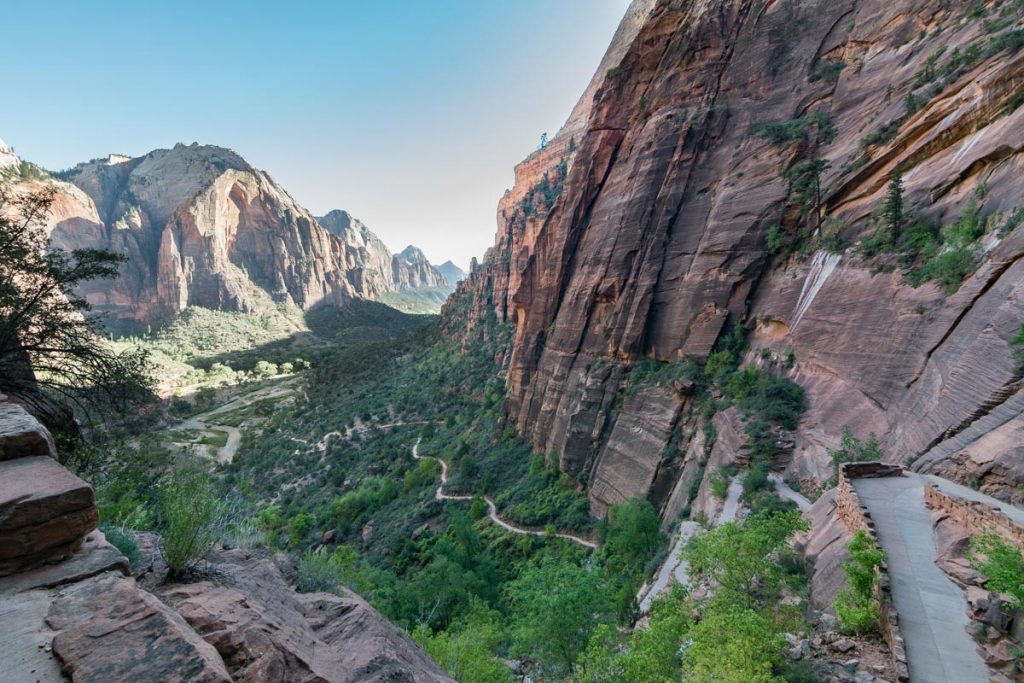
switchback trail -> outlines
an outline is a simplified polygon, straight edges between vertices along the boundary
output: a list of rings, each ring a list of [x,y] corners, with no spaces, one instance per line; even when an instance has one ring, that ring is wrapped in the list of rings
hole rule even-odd
[[[444,460],[437,457],[420,455],[418,449],[421,439],[417,439],[412,449],[413,459],[420,460],[426,459],[438,462],[442,468],[441,481],[435,492],[435,500],[454,500],[461,501],[472,500],[475,496],[471,494],[446,494],[443,489],[449,479],[448,466]],[[482,496],[488,507],[488,516],[493,523],[513,533],[526,535],[545,536],[545,531],[518,526],[504,520],[498,516],[496,506],[491,496]],[[585,547],[594,549],[598,547],[596,543],[585,538],[570,533],[556,532],[554,536],[571,541]]]
[[[315,449],[319,452],[325,451],[330,439],[330,438],[349,437],[353,432],[362,433],[369,432],[373,427],[382,430],[400,426],[427,424],[434,422],[429,420],[419,420],[406,422],[402,421],[380,424],[367,424],[359,425],[349,428],[344,431],[335,430],[324,435],[319,442],[315,445]]]

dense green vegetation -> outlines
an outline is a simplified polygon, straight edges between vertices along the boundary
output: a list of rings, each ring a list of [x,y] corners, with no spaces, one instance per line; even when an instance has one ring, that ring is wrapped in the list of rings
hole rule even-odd
[[[805,141],[812,130],[816,131],[818,139],[826,143],[833,141],[837,135],[837,131],[825,110],[817,110],[807,115],[786,121],[767,122],[753,125],[749,128],[749,133],[763,138],[774,144],[793,143]]]
[[[663,683],[680,680],[716,682],[749,683],[789,680],[789,666],[782,657],[787,644],[782,634],[798,632],[805,628],[798,608],[787,605],[781,597],[804,591],[804,580],[788,552],[787,540],[806,525],[798,512],[755,513],[744,523],[730,522],[698,537],[684,553],[694,575],[711,583],[714,592],[697,600],[680,587],[654,602],[648,628],[623,634],[605,625],[596,629],[572,680],[589,683]]]
[[[881,226],[859,246],[861,253],[869,258],[883,254],[896,254],[909,283],[916,287],[930,281],[934,282],[949,294],[956,292],[963,281],[975,271],[981,260],[980,240],[986,233],[995,232],[1003,237],[1024,221],[1024,211],[1017,209],[1006,214],[994,213],[983,217],[980,205],[986,194],[985,185],[979,185],[975,192],[966,202],[957,220],[952,224],[942,228],[929,223],[921,217],[908,216],[904,204],[901,179],[897,171],[893,176],[885,202],[880,211]]]
[[[423,287],[387,292],[377,297],[378,301],[406,313],[415,314],[438,314],[453,289],[452,285],[441,287]]]
[[[858,530],[847,547],[850,557],[842,564],[847,587],[838,593],[833,605],[840,623],[844,630],[855,633],[878,629],[879,612],[880,606],[874,593],[877,582],[877,569],[885,559],[884,552],[879,549],[872,538],[863,530]]]
[[[1016,606],[1024,606],[1024,554],[993,532],[972,537],[970,557],[972,565],[986,578],[986,589],[1008,594]]]

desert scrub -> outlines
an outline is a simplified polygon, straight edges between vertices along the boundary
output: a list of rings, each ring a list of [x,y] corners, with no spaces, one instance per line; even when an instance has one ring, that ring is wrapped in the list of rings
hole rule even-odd
[[[993,532],[976,536],[971,540],[970,560],[973,567],[987,578],[985,586],[990,590],[1010,595],[1015,606],[1024,606],[1024,555]]]
[[[210,475],[199,468],[180,467],[173,472],[162,493],[159,511],[160,530],[162,534],[160,548],[169,569],[168,578],[176,578],[195,566],[213,547],[224,528],[226,516],[226,505],[215,495]]]
[[[871,631],[877,628],[879,616],[879,604],[874,595],[874,589],[877,581],[876,568],[880,566],[885,558],[884,552],[879,549],[874,540],[863,530],[858,530],[847,547],[850,557],[843,565],[847,588],[837,594],[833,607],[844,631],[855,633]]]

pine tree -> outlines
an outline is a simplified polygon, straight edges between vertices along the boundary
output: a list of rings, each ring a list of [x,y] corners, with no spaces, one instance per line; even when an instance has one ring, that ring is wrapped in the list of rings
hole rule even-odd
[[[902,175],[898,165],[893,171],[889,183],[884,214],[893,244],[897,244],[900,238],[904,222],[904,204]]]

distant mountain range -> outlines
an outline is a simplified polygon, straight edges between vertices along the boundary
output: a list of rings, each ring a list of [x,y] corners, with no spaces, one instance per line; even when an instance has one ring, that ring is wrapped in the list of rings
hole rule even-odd
[[[424,287],[443,292],[452,290],[458,278],[450,280],[414,246],[394,255],[372,231],[345,211],[335,210],[317,218],[294,200],[268,173],[257,169],[233,151],[216,146],[179,144],[138,157],[112,155],[80,164],[50,177],[33,166],[31,174],[7,146],[0,144],[0,164],[24,192],[45,182],[58,190],[48,226],[54,245],[69,249],[88,247],[108,249],[129,257],[117,281],[92,282],[82,292],[97,309],[108,311],[116,318],[145,324],[174,317],[188,306],[257,313],[283,305],[307,309],[323,301],[340,305],[354,298],[378,298],[388,293]]]

